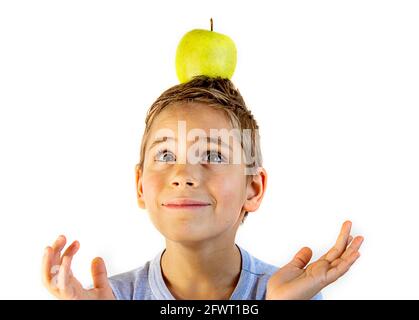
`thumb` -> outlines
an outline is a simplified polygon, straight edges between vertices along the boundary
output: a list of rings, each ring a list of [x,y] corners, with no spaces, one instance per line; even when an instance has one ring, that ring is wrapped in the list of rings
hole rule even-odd
[[[93,280],[93,287],[101,289],[109,287],[109,282],[107,276],[107,272],[105,264],[102,258],[98,257],[96,257],[96,258],[92,260],[91,267],[91,272]]]
[[[302,269],[308,264],[312,257],[312,251],[311,249],[307,247],[303,247],[303,248],[299,250],[292,260],[291,260],[289,264],[297,268]]]

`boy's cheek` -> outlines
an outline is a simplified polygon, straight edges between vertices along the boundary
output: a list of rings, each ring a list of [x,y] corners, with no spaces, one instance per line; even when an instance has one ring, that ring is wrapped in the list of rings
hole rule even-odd
[[[146,175],[148,176],[144,177],[143,184],[143,198],[146,203],[146,205],[151,201],[156,201],[154,200],[158,199],[159,191],[162,190],[163,186],[161,181],[159,180],[158,175]]]
[[[243,188],[239,187],[242,183],[241,180],[233,177],[226,177],[214,184],[214,189],[217,195],[217,202],[222,202],[225,206],[234,207],[240,204],[242,198],[243,192]]]

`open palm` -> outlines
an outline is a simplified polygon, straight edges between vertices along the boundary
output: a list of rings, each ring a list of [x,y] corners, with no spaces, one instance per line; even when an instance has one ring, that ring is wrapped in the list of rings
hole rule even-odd
[[[308,264],[312,256],[312,250],[307,247],[302,248],[289,263],[284,266],[271,276],[268,282],[267,287],[266,300],[293,299],[311,299],[325,287],[336,280],[347,272],[351,266],[360,257],[359,249],[363,241],[363,236],[358,236],[354,238],[350,235],[351,225],[351,221],[345,221],[342,226],[341,231],[335,244],[328,252],[315,262]]]

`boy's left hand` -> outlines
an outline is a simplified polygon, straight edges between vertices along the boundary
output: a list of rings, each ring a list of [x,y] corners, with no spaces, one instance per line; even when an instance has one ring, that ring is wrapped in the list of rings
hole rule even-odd
[[[325,287],[336,280],[347,272],[351,266],[360,256],[359,249],[363,241],[363,236],[358,236],[353,239],[350,235],[351,225],[351,221],[345,221],[342,226],[341,231],[335,244],[326,254],[316,261],[310,264],[305,268],[312,256],[312,252],[310,248],[304,247],[294,256],[293,260],[273,274],[267,282],[266,300],[299,299],[311,299]]]

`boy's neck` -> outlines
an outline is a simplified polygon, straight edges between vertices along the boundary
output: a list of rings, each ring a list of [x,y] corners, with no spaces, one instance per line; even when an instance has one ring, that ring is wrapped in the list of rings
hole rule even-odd
[[[201,244],[187,245],[166,240],[166,249],[162,255],[161,262],[162,275],[169,290],[176,299],[229,299],[235,288],[240,277],[241,267],[241,256],[239,248],[236,246],[234,241],[228,241],[208,242]]]

